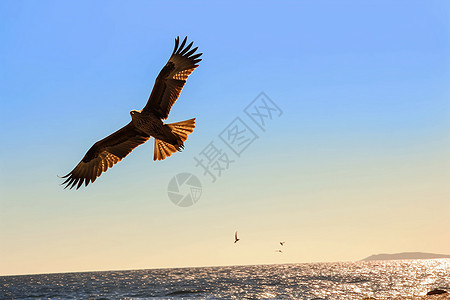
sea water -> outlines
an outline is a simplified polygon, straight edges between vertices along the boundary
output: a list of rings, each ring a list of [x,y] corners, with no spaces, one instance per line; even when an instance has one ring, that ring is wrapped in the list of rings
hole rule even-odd
[[[430,260],[414,260],[324,263],[211,267],[97,272],[7,276],[0,277],[0,299],[152,299],[331,299],[342,299],[387,298],[420,296],[435,288],[450,289],[450,259],[434,259]]]

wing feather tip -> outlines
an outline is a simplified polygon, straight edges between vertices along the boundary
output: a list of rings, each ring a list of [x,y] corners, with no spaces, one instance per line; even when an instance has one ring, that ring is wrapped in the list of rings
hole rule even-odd
[[[72,184],[70,188],[71,189],[78,183],[79,179],[80,178],[76,178]]]
[[[172,55],[174,55],[178,48],[179,42],[179,37],[178,35],[175,39],[175,44],[174,49],[172,53]]]
[[[84,178],[81,178],[81,180],[79,180],[77,186],[76,190],[77,190],[82,186],[84,182]]]
[[[65,187],[64,189],[68,188],[73,182],[74,180],[75,179],[71,177],[69,178],[70,180],[67,184],[66,183],[67,181],[62,184],[65,184],[67,185]],[[69,189],[71,189],[70,187]]]
[[[185,55],[188,50],[189,52],[189,50],[192,46],[193,45],[193,41],[191,41],[180,53],[180,55],[184,56]]]
[[[198,48],[199,47],[196,47],[194,48],[185,54],[185,57],[190,58],[191,54],[192,56]],[[193,43],[192,41],[191,44]]]
[[[72,177],[67,178],[63,183],[60,184],[63,185],[72,180]]]
[[[183,48],[185,45],[187,40],[187,36],[186,35],[179,47],[177,51],[176,50],[176,54],[180,54],[180,52]]]

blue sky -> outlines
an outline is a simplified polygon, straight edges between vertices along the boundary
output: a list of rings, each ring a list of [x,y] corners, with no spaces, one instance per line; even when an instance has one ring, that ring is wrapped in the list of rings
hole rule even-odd
[[[0,273],[7,274],[187,266],[352,260],[380,252],[422,251],[450,253],[450,244],[440,239],[450,225],[448,218],[450,127],[449,87],[450,71],[450,4],[446,1],[293,1],[211,2],[101,1],[1,1],[0,6],[0,97],[2,105],[0,163]],[[162,162],[153,162],[153,140],[141,146],[87,188],[77,191],[62,190],[56,175],[65,175],[78,163],[92,144],[131,121],[128,111],[144,107],[157,75],[172,51],[174,37],[189,36],[204,54],[199,67],[190,77],[168,120],[174,122],[197,117],[197,127],[187,141],[185,150]],[[266,132],[255,130],[259,137],[214,184],[203,176],[193,159],[212,141],[220,142],[218,135],[236,116],[248,121],[242,110],[263,90],[283,111],[283,116],[272,121]],[[190,172],[197,175],[204,185],[202,197],[193,207],[179,208],[169,201],[166,191],[169,179],[181,172]],[[278,239],[287,239],[285,255],[273,255]],[[229,244],[236,229],[242,234],[242,245]]]

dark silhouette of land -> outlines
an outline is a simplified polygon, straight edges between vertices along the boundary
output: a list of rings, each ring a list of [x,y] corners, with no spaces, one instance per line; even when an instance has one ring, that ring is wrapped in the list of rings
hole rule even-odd
[[[450,255],[436,254],[431,253],[415,252],[401,252],[403,253],[387,254],[380,254],[372,255],[363,259],[362,260],[362,261],[383,260],[394,260],[415,259],[433,259],[446,258],[450,258]]]

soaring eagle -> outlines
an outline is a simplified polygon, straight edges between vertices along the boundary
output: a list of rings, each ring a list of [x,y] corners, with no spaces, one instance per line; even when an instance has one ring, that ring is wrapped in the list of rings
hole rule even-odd
[[[178,36],[175,40],[175,46],[170,58],[157,77],[152,91],[145,107],[141,110],[132,110],[130,114],[132,120],[127,125],[103,139],[95,143],[88,151],[76,167],[68,174],[61,178],[66,178],[62,185],[72,188],[76,186],[77,190],[84,183],[86,187],[90,182],[94,182],[101,174],[128,155],[133,149],[149,140],[152,135],[155,139],[154,154],[153,160],[163,160],[177,151],[181,151],[189,134],[193,132],[195,125],[195,118],[177,123],[165,124],[161,121],[167,119],[171,108],[179,96],[188,77],[198,66],[202,53],[195,54],[198,47],[191,49],[193,41],[186,46],[187,36],[180,44]]]

